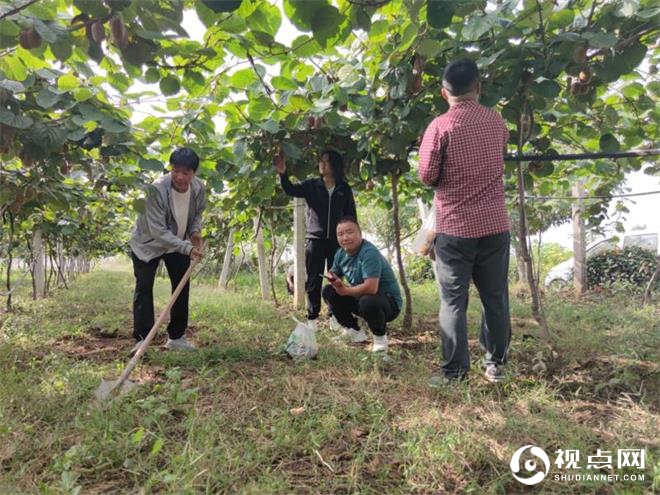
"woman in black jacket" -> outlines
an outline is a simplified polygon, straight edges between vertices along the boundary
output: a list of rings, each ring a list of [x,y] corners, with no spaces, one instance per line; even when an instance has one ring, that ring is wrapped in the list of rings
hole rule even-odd
[[[292,184],[287,173],[285,158],[282,152],[273,161],[284,191],[290,196],[304,198],[307,204],[306,227],[306,283],[308,323],[315,330],[321,307],[321,293],[322,279],[320,275],[331,268],[335,253],[339,247],[336,235],[337,222],[343,217],[349,216],[358,219],[352,190],[344,178],[344,163],[341,155],[333,150],[327,150],[322,153],[318,164],[320,178],[308,179],[301,183]]]

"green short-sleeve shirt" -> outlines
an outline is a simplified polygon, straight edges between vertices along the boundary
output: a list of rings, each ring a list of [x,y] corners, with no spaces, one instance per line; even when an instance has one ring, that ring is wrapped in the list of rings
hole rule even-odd
[[[331,271],[336,275],[340,277],[345,277],[351,287],[363,283],[366,278],[379,278],[378,294],[384,295],[391,294],[395,300],[400,310],[402,306],[402,300],[400,288],[391,266],[375,246],[367,240],[364,240],[357,254],[351,256],[343,249],[339,249],[336,253]]]

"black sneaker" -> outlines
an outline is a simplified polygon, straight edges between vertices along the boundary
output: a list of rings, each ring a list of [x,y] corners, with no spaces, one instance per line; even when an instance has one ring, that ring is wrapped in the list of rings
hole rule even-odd
[[[427,383],[430,388],[436,389],[443,388],[447,386],[451,386],[467,380],[467,374],[463,374],[455,376],[450,377],[441,372],[433,374]]]
[[[504,374],[501,366],[494,364],[488,364],[485,371],[484,375],[487,380],[492,383],[496,383],[500,382],[504,380]]]

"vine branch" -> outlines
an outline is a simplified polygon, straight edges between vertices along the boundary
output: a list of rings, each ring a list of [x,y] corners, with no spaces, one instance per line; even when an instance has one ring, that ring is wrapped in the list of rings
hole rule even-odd
[[[0,20],[11,16],[16,14],[34,4],[38,2],[40,0],[29,0],[28,2],[20,6],[14,8],[0,15]]]

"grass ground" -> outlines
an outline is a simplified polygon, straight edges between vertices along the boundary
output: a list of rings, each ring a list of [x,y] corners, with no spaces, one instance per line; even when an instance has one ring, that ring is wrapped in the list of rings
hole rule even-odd
[[[143,384],[136,392],[101,407],[92,404],[92,393],[103,377],[119,376],[130,347],[132,275],[126,266],[106,266],[78,279],[71,289],[57,291],[47,300],[33,302],[19,299],[15,312],[0,317],[0,493],[170,493],[322,493],[398,494],[409,493],[649,493],[660,488],[658,421],[660,414],[660,307],[643,307],[633,298],[594,296],[579,300],[555,295],[547,300],[547,314],[557,341],[558,357],[553,360],[538,340],[523,291],[512,288],[513,337],[508,379],[497,387],[484,381],[478,369],[479,347],[475,338],[470,339],[475,367],[467,383],[431,391],[425,383],[440,360],[435,334],[437,291],[432,283],[413,287],[416,316],[414,333],[403,334],[395,322],[389,360],[374,358],[365,349],[333,342],[328,327],[320,331],[320,354],[315,362],[293,363],[280,353],[292,325],[287,297],[280,291],[281,308],[259,302],[253,279],[239,278],[233,291],[222,293],[196,281],[191,298],[191,335],[201,349],[196,355],[163,351],[161,335],[133,376]],[[554,480],[556,465],[542,483],[531,489],[513,479],[508,463],[515,450],[530,443],[544,448],[553,461],[556,449],[580,449],[583,475],[588,457],[599,449],[613,451],[626,448],[646,448],[645,470],[613,468],[612,474],[644,474],[644,481],[563,482]],[[476,337],[479,318],[478,298],[472,296],[469,311],[471,337]],[[168,281],[159,279],[156,290],[157,303],[162,307],[168,295]]]

